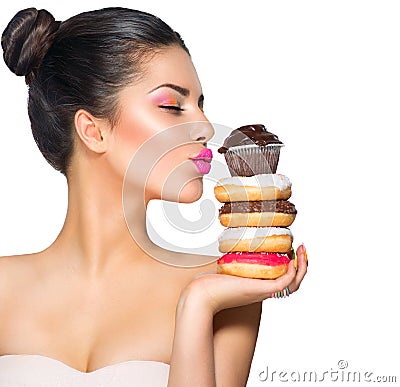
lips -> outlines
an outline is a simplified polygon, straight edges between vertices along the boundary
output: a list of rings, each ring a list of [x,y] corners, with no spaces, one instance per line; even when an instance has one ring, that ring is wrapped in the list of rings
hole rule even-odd
[[[205,174],[209,173],[209,172],[211,168],[211,163],[213,155],[211,149],[207,148],[205,148],[201,150],[201,151],[197,156],[190,158],[194,163],[200,173]]]
[[[202,159],[208,162],[211,162],[213,155],[211,149],[207,148],[203,148],[200,153],[196,156],[191,158],[192,159]]]

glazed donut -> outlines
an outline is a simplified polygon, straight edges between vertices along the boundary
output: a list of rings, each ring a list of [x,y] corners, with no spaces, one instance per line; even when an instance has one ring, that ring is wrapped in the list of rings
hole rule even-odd
[[[294,205],[290,202],[286,200],[264,200],[262,201],[245,201],[225,203],[219,210],[219,219],[222,226],[229,227],[238,227],[242,226],[253,227],[268,226],[283,227],[287,227],[291,225],[295,219],[297,211]]]
[[[222,178],[216,184],[214,188],[214,193],[217,200],[221,202],[249,201],[287,199],[291,197],[291,182],[286,176],[279,174],[258,174],[260,175],[248,176],[237,176]]]
[[[228,253],[219,258],[217,262],[217,273],[233,275],[242,277],[264,279],[274,279],[279,277],[286,273],[288,269],[288,265],[291,259],[289,254],[271,253],[261,252],[257,253],[247,252],[235,252],[233,253]]]
[[[224,253],[229,252],[271,252],[286,253],[292,248],[293,237],[291,232],[288,228],[280,227],[233,227],[231,228],[227,228],[218,236],[219,247],[219,251]]]

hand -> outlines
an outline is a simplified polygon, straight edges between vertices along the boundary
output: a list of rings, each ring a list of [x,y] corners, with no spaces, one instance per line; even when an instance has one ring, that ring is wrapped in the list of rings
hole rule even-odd
[[[196,276],[188,286],[183,291],[181,298],[186,299],[187,297],[194,298],[198,301],[215,315],[219,311],[228,308],[251,304],[255,302],[259,302],[270,297],[275,292],[282,291],[288,286],[291,293],[297,291],[307,271],[307,257],[304,245],[300,245],[296,250],[296,254],[298,258],[298,268],[294,268],[294,260],[290,261],[287,273],[280,277],[274,280],[254,279],[215,273],[207,273]]]

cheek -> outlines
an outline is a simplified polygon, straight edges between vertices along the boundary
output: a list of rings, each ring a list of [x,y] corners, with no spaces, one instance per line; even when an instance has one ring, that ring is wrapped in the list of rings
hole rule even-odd
[[[187,128],[179,129],[175,129],[177,124],[176,119],[171,115],[160,112],[154,112],[153,108],[141,105],[140,107],[131,110],[125,109],[115,130],[114,143],[114,152],[119,154],[125,160],[132,158],[139,148],[143,148],[140,152],[152,153],[161,155],[181,144],[190,141],[190,136]]]
[[[125,172],[134,156],[138,152],[143,154],[142,145],[156,133],[154,123],[148,115],[142,114],[138,114],[134,115],[123,115],[115,128],[109,153],[110,161],[120,174]]]
[[[151,118],[143,114],[138,114],[133,116],[131,114],[127,117],[122,118],[117,127],[115,128],[116,132],[116,138],[117,146],[125,148],[130,148],[132,154],[147,140],[155,134],[154,128],[154,124],[151,120]]]
[[[195,153],[197,148],[193,149],[193,144],[189,143],[191,126],[178,127],[171,125],[167,121],[172,119],[166,114],[160,115],[148,112],[144,109],[140,109],[134,114],[125,114],[120,120],[113,136],[111,149],[109,156],[114,172],[123,178],[128,167],[127,179],[135,186],[145,190],[148,196],[157,199],[162,198],[166,200],[186,202],[193,202],[201,196],[202,190],[202,183],[195,165],[187,158]]]
[[[191,202],[195,201],[201,197],[203,187],[202,183],[202,179],[199,175],[193,163],[188,158],[189,146],[182,146],[165,154],[156,162],[148,175],[145,186],[145,190],[148,196],[156,199],[160,199],[177,202]]]

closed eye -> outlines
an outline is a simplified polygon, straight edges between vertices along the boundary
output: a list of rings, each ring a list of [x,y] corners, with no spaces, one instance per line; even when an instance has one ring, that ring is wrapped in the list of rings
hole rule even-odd
[[[182,108],[178,106],[168,105],[160,105],[159,107],[164,109],[171,110],[179,111],[183,111],[185,109],[182,109]]]

